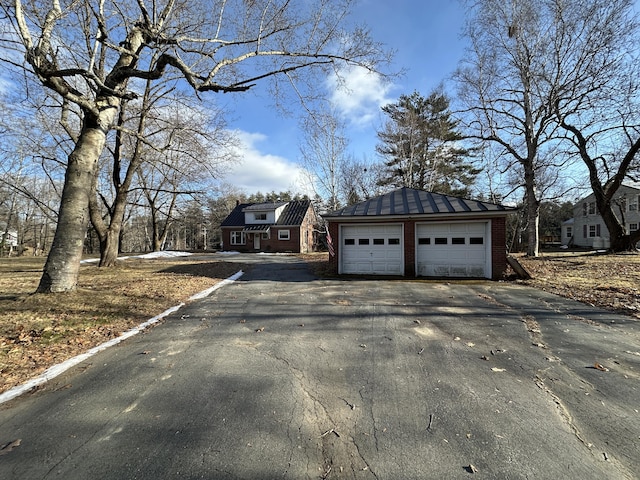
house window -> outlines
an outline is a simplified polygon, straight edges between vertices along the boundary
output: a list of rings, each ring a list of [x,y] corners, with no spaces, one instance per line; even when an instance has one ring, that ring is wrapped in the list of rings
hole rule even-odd
[[[594,202],[590,202],[589,204],[588,211],[589,215],[597,214],[596,213],[596,203]]]
[[[374,238],[373,241],[373,245],[384,245],[385,243],[383,238]]]
[[[418,244],[421,245],[430,245],[431,243],[431,239],[429,238],[419,238],[418,240]]]
[[[363,238],[365,239],[360,238],[362,239],[358,239],[358,244],[361,245],[369,245],[369,243],[370,243],[368,238]]]
[[[630,233],[634,232],[638,230],[638,223],[630,223],[629,226],[629,233]]]
[[[448,239],[446,238],[435,238],[435,239],[434,243],[437,245],[447,245],[448,243]]]
[[[290,240],[290,230],[279,230],[278,233],[278,239],[281,240]]]
[[[254,213],[254,219],[257,220],[266,220],[267,218],[267,214],[265,213]]]
[[[347,245],[355,245],[355,239],[351,238],[348,238],[344,240],[344,244]]]
[[[639,196],[635,198],[631,198],[631,199],[628,206],[629,212],[634,211],[634,212],[638,210],[638,204],[640,201],[640,196]]]
[[[594,225],[589,225],[589,237],[599,237],[601,233],[601,231],[600,224],[596,224]]]
[[[480,245],[484,244],[484,238],[482,237],[472,237],[469,239],[469,243],[472,245]]]
[[[230,239],[231,245],[244,245],[245,243],[245,236],[244,232],[240,231],[232,231],[231,234]]]
[[[571,236],[572,238],[573,234],[572,227],[568,226],[567,228],[566,226],[566,236],[570,238]]]
[[[388,245],[399,245],[400,243],[400,239],[398,238],[389,238],[388,241]]]
[[[465,238],[463,237],[453,237],[452,240],[452,244],[455,245],[464,245],[465,243]]]

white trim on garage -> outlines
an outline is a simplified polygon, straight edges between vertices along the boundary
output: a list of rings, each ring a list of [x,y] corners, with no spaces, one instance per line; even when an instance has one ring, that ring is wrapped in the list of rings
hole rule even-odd
[[[340,225],[339,274],[345,274],[404,275],[404,233],[403,224],[364,224]]]
[[[491,254],[491,220],[487,221],[439,222],[420,223],[416,224],[416,276],[443,277],[492,278]]]

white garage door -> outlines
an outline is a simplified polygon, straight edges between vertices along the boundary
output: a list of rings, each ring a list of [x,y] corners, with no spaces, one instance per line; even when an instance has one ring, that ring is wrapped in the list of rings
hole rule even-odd
[[[357,226],[341,226],[341,274],[367,274],[400,275],[404,273],[402,225],[383,225]]]
[[[489,234],[489,222],[472,222],[470,223],[441,223],[416,225],[416,251],[417,275],[422,276],[451,277],[491,277]]]

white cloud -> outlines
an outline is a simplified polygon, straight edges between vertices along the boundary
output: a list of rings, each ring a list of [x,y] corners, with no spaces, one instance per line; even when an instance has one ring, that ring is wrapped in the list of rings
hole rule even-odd
[[[293,193],[312,194],[304,188],[303,172],[300,166],[294,162],[286,158],[264,152],[260,147],[267,142],[268,138],[265,134],[240,131],[234,131],[239,141],[237,149],[238,162],[227,169],[224,180],[249,194],[258,192],[267,193],[273,191],[289,191]]]
[[[327,87],[331,93],[331,102],[340,113],[352,123],[360,126],[369,125],[379,115],[380,107],[393,101],[388,95],[393,86],[385,83],[381,76],[371,72],[361,67],[352,67],[339,73],[339,76],[333,75],[327,79]]]

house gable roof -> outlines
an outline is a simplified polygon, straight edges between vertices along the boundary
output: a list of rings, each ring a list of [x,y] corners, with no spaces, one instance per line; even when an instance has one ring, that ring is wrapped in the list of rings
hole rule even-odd
[[[477,214],[487,213],[506,214],[517,209],[487,202],[472,200],[403,187],[399,189],[341,209],[324,215],[325,218],[342,217],[404,216],[425,215],[436,215]]]
[[[245,216],[244,211],[268,211],[273,210],[287,204],[279,217],[276,224],[255,225],[260,232],[267,229],[271,226],[297,226],[301,225],[308,210],[311,204],[310,200],[296,201],[264,204],[246,203],[237,205],[234,209],[224,220],[221,224],[221,227],[244,227],[248,231],[255,226],[246,227]]]
[[[289,203],[280,216],[276,224],[277,225],[297,226],[301,225],[308,210],[311,204],[311,200],[303,200],[301,201],[293,201]]]
[[[244,217],[244,209],[253,204],[247,203],[237,205],[231,212],[223,221],[220,226],[223,227],[244,226],[245,222]]]
[[[259,212],[270,211],[274,211],[290,202],[268,202],[266,203],[260,203],[246,204],[244,211],[255,211]]]
[[[640,195],[640,188],[627,184],[622,183],[612,198],[618,198],[627,194],[636,194]],[[595,194],[591,193],[585,197],[584,197],[579,200],[574,204],[574,208],[579,207],[582,203],[596,200],[595,199]]]

